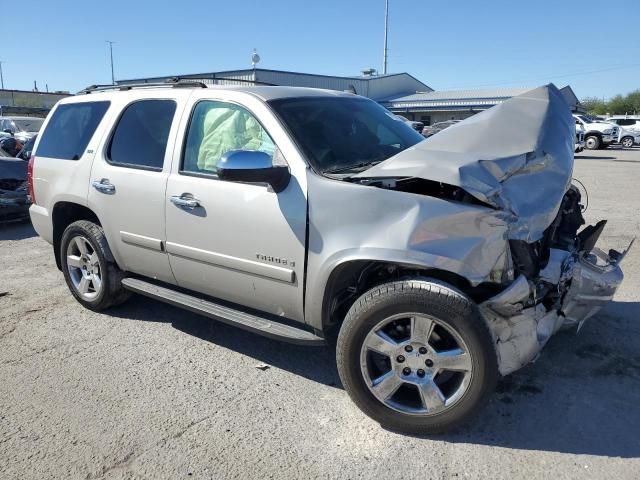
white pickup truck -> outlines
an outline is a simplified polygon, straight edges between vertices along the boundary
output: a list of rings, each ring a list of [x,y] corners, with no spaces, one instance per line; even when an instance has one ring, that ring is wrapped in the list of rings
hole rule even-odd
[[[618,141],[619,133],[619,127],[614,123],[600,121],[583,114],[574,114],[573,116],[576,122],[576,126],[581,125],[585,131],[585,147],[590,150],[594,150],[608,147],[611,144]]]

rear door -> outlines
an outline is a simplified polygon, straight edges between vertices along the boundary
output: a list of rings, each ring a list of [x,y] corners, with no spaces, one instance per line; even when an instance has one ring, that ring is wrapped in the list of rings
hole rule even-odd
[[[268,107],[255,97],[237,92],[204,90],[195,93],[185,113],[181,128],[184,144],[176,146],[173,170],[168,181],[166,205],[167,223],[167,250],[178,285],[219,298],[295,320],[303,321],[303,295],[307,201],[305,166],[297,150]],[[266,185],[223,181],[216,175],[216,165],[222,155],[228,150],[259,150],[271,155],[274,163],[287,164],[292,174],[289,185],[279,194]],[[198,203],[195,208],[181,206],[175,199],[192,199]]]
[[[121,268],[126,270],[171,283],[175,283],[164,247],[165,233],[165,191],[171,163],[171,154],[175,140],[178,121],[190,91],[167,88],[150,92],[132,91],[130,95],[114,96],[115,109],[110,131],[106,134],[93,162],[88,199],[89,207],[96,212],[104,228],[107,239]]]

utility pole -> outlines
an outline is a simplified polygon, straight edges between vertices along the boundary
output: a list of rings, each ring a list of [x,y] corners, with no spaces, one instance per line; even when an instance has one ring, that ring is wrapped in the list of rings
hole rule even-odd
[[[4,83],[2,67],[2,61],[0,61],[0,85],[3,90],[4,88]]]
[[[116,42],[107,40],[106,42],[109,44],[110,50],[110,57],[111,73],[112,85],[115,85],[114,67],[113,58],[113,44]]]
[[[383,63],[383,74],[387,74],[388,50],[387,52],[388,38],[388,20],[389,0],[385,0],[385,19],[384,40]]]

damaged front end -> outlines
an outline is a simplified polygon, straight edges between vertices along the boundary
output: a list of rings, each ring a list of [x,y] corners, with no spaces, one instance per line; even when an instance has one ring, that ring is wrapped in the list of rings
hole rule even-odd
[[[619,263],[626,253],[610,250],[608,254],[595,247],[606,222],[602,221],[595,226],[588,226],[578,233],[578,228],[584,224],[578,188],[572,186],[566,194],[558,215],[541,240],[529,243],[519,240],[509,242],[517,276],[516,280],[500,293],[480,304],[480,310],[489,324],[494,335],[501,374],[505,375],[518,369],[535,359],[550,337],[560,329],[580,325],[596,313],[612,298],[623,277]]]
[[[505,256],[513,260],[510,279],[487,278],[485,282],[500,283],[500,292],[478,304],[494,336],[500,371],[503,375],[513,372],[535,359],[550,337],[561,328],[580,325],[612,298],[623,277],[619,264],[625,254],[611,249],[607,254],[595,247],[606,221],[581,229],[584,222],[580,191],[571,184],[573,165],[574,120],[560,91],[553,84],[533,90],[465,120],[355,176],[353,181],[373,186],[442,198],[454,203],[479,204],[493,208],[506,225]]]
[[[29,215],[29,209],[31,202],[28,197],[27,186],[27,162],[19,159],[9,158],[0,158],[0,223],[25,220]]]

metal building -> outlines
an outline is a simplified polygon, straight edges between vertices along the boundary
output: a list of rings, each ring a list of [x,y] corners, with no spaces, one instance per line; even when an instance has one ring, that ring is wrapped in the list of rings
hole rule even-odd
[[[252,69],[236,70],[194,74],[120,80],[118,84],[127,84],[164,82],[176,78],[183,80],[197,80],[209,84],[229,85],[260,84],[307,87],[343,91],[350,91],[375,100],[412,94],[419,91],[432,92],[431,88],[408,73],[377,75],[371,70],[365,70],[361,76],[333,76],[274,70],[256,68]]]
[[[505,88],[474,90],[435,91],[427,85],[408,73],[377,75],[374,70],[364,70],[360,76],[333,76],[256,68],[195,74],[132,79],[118,81],[119,84],[163,82],[178,78],[182,81],[187,80],[197,80],[209,84],[231,85],[262,84],[318,88],[353,92],[370,98],[377,101],[390,110],[411,120],[418,120],[427,125],[450,119],[463,119],[534,88]],[[573,111],[583,111],[580,103],[569,85],[561,89]]]
[[[404,96],[395,96],[384,99],[378,101],[390,110],[411,120],[420,121],[427,125],[447,120],[464,119],[474,114],[503,102],[508,99],[526,92],[535,87],[527,88],[503,88],[472,90],[433,91],[425,92],[420,92]],[[565,86],[561,91],[573,112],[582,112],[583,108],[570,86]]]

